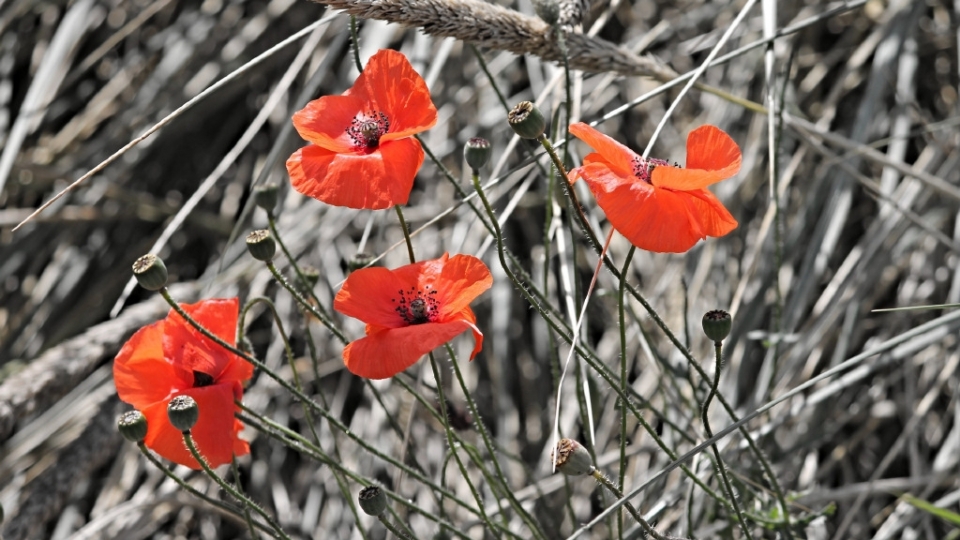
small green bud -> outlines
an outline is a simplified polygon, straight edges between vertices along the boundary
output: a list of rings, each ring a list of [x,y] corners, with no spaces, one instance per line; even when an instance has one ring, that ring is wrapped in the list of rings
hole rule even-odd
[[[262,229],[253,231],[246,236],[246,244],[249,252],[256,260],[267,262],[272,260],[276,252],[276,243],[268,229]]]
[[[307,283],[307,286],[312,290],[316,286],[319,281],[321,271],[317,268],[309,265],[305,265],[300,268],[302,276]]]
[[[141,287],[151,291],[157,291],[165,287],[168,279],[168,273],[164,263],[160,258],[152,254],[147,254],[137,259],[132,267],[134,275]]]
[[[279,185],[274,182],[268,182],[254,188],[254,201],[257,206],[269,213],[272,213],[278,202]]]
[[[595,469],[590,454],[581,444],[574,440],[566,438],[562,438],[557,444],[555,451],[555,461],[557,470],[569,476],[578,476],[592,473]],[[550,460],[554,459],[553,453]]]
[[[199,416],[199,409],[195,400],[190,395],[178,395],[171,400],[167,409],[169,420],[174,427],[182,432],[188,432],[196,423]]]
[[[703,317],[702,322],[703,330],[707,337],[716,343],[722,342],[730,333],[732,325],[732,317],[728,312],[721,310],[715,310],[707,312]]]
[[[522,138],[529,139],[539,139],[545,131],[546,123],[544,116],[536,105],[529,101],[522,101],[515,106],[508,114],[508,122],[513,130]]]
[[[533,0],[533,6],[536,13],[543,21],[552,26],[556,25],[560,16],[560,8],[557,0]]]
[[[385,494],[379,486],[368,486],[360,491],[358,498],[359,504],[361,508],[367,515],[374,516],[379,516],[385,512],[387,508],[387,499]]]
[[[481,168],[486,165],[490,158],[492,153],[491,144],[485,139],[477,137],[468,140],[464,148],[464,154],[466,162],[475,172]]]
[[[125,413],[120,416],[118,420],[118,430],[124,438],[132,442],[138,443],[144,440],[147,434],[147,421],[144,415],[139,410],[133,410]]]
[[[358,252],[347,262],[350,273],[351,272],[370,266],[374,260],[374,256],[363,252]]]

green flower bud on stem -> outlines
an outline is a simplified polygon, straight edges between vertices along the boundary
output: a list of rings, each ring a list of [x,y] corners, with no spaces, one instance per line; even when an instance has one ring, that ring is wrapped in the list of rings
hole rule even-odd
[[[476,137],[468,140],[464,148],[464,154],[466,162],[475,172],[487,164],[491,156],[492,152],[491,145],[486,139]]]
[[[170,422],[174,427],[182,432],[189,432],[196,423],[199,416],[199,409],[195,400],[190,395],[180,395],[173,398],[168,405],[167,411]]]
[[[544,134],[546,126],[545,118],[537,106],[533,103],[529,101],[522,101],[515,106],[508,114],[508,122],[513,130],[522,138],[535,140],[540,138]]]
[[[254,201],[257,206],[269,213],[272,213],[278,202],[278,198],[279,186],[273,182],[268,182],[254,188]]]
[[[118,418],[118,429],[122,436],[129,441],[138,443],[144,440],[147,434],[147,421],[144,415],[140,411],[135,410],[124,413]]]
[[[164,263],[158,256],[151,254],[147,254],[137,259],[133,265],[132,269],[135,277],[141,287],[151,291],[157,291],[165,287],[168,279],[168,273]]]
[[[272,260],[276,252],[276,243],[268,229],[260,229],[249,233],[246,238],[246,243],[248,250],[253,257],[259,261],[268,262]]]
[[[359,504],[361,508],[367,515],[374,516],[379,516],[385,512],[387,508],[387,499],[385,494],[379,486],[368,486],[360,491],[358,498]]]
[[[702,322],[703,330],[707,337],[716,343],[722,342],[730,333],[732,326],[732,317],[728,312],[721,310],[715,310],[707,312],[703,317]]]
[[[592,474],[595,469],[590,454],[581,444],[574,440],[566,438],[562,438],[557,444],[555,451],[551,457],[551,461],[555,460],[557,470],[569,476],[578,476],[588,474]]]

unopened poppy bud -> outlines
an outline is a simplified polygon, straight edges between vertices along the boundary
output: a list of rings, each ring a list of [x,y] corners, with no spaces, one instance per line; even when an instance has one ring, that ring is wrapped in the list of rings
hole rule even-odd
[[[348,262],[348,270],[351,272],[370,266],[374,260],[374,256],[363,252],[357,252]]]
[[[529,101],[522,101],[515,106],[508,114],[508,122],[513,130],[522,138],[529,139],[539,139],[545,131],[546,123],[544,116],[536,105]]]
[[[122,414],[118,420],[118,430],[124,438],[132,442],[138,443],[144,440],[147,434],[147,421],[144,415],[140,411],[134,410]]]
[[[360,491],[358,498],[359,504],[362,510],[367,514],[371,516],[379,516],[385,512],[387,508],[387,499],[385,494],[379,486],[368,486]]]
[[[254,188],[254,201],[257,206],[269,213],[272,213],[278,202],[278,198],[279,186],[273,182],[268,182]]]
[[[249,252],[255,259],[266,262],[271,261],[276,253],[276,243],[268,229],[260,229],[249,233],[246,238],[246,244]]]
[[[715,310],[707,312],[703,317],[702,322],[703,330],[707,337],[716,343],[722,342],[730,333],[732,325],[732,317],[728,312],[721,310]]]
[[[562,438],[557,444],[555,451],[555,461],[557,470],[569,476],[578,476],[592,473],[595,469],[592,463],[592,459],[589,453],[581,444],[574,440],[566,438]],[[553,454],[550,458],[554,459]]]
[[[543,21],[552,26],[558,23],[560,12],[560,8],[557,0],[533,0],[534,9],[537,14]]]
[[[464,154],[467,164],[471,167],[473,171],[477,171],[488,163],[492,153],[490,142],[485,139],[477,137],[469,139],[464,148]]]
[[[178,395],[171,400],[167,409],[169,420],[174,427],[182,432],[188,432],[197,422],[199,415],[199,409],[195,400],[190,395]]]
[[[135,277],[140,286],[151,291],[157,291],[165,287],[168,279],[168,273],[164,263],[160,258],[152,254],[147,254],[137,259],[133,265],[132,269]]]

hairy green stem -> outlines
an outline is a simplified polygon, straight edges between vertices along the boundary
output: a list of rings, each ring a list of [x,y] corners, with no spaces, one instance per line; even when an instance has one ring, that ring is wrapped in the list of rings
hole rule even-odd
[[[737,496],[729,480],[718,446],[714,443],[711,447],[716,459],[716,468],[729,498],[738,521],[744,534],[748,540],[752,540],[752,536],[739,505]],[[718,388],[722,365],[722,343],[718,340],[715,344],[715,351],[716,361],[714,378],[703,404],[701,411],[702,420],[705,432],[708,439],[714,436],[709,424],[709,406],[714,396],[718,394]]]

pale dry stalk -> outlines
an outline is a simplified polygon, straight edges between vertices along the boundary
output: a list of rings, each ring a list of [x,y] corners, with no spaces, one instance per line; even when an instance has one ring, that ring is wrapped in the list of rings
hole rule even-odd
[[[562,61],[562,53],[553,28],[539,18],[527,16],[515,11],[479,0],[315,0],[320,3],[364,19],[375,19],[423,29],[426,34],[439,37],[451,37],[492,49],[509,51],[518,54],[532,54],[550,61]],[[677,76],[675,72],[650,58],[634,54],[607,41],[579,33],[564,31],[570,67],[587,72],[613,72],[628,76],[647,76],[668,82]]]

